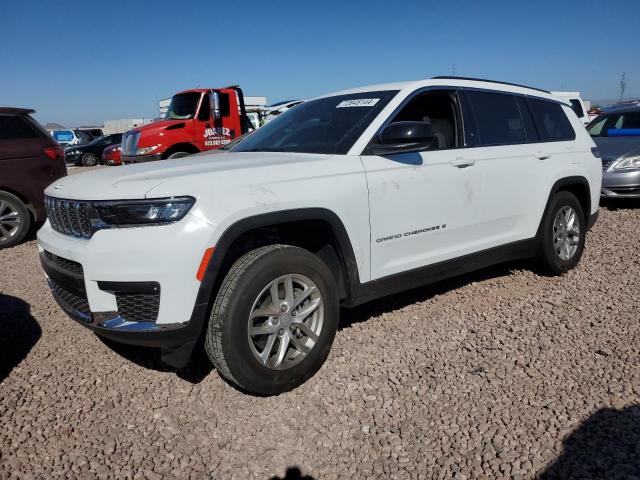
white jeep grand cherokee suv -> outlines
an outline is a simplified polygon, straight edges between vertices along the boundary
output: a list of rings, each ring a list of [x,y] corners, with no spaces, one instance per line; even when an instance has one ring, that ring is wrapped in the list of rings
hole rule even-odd
[[[541,90],[485,80],[438,77],[430,80],[372,86],[339,92],[301,104],[235,144],[228,152],[94,171],[61,179],[46,190],[49,220],[38,233],[41,260],[55,298],[70,316],[103,337],[126,343],[161,347],[164,361],[178,368],[186,364],[201,334],[210,359],[222,375],[246,391],[272,395],[296,387],[315,373],[327,358],[338,324],[340,307],[350,307],[380,297],[504,261],[535,256],[554,274],[572,269],[581,259],[587,230],[594,223],[598,209],[602,169],[596,148],[570,105]]]

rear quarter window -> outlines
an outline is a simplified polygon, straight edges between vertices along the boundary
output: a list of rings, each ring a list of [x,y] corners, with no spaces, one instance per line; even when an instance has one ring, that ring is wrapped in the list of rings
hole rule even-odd
[[[560,103],[529,97],[528,101],[534,118],[541,141],[566,141],[575,139],[575,133]]]
[[[0,114],[0,140],[22,139],[37,138],[41,137],[41,134],[30,124],[28,120],[21,116],[17,115],[12,115]]]

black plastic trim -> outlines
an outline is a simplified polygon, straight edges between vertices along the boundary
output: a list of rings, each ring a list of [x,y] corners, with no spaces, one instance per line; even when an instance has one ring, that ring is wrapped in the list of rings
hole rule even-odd
[[[157,294],[160,290],[160,283],[152,281],[144,282],[125,282],[117,281],[119,282],[107,281],[98,281],[98,288],[105,291],[113,293],[136,294]]]

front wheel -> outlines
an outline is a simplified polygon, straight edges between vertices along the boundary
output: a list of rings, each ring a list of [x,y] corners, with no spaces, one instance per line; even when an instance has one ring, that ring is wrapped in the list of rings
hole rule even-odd
[[[296,387],[308,379],[322,366],[328,355],[337,329],[339,310],[335,281],[327,266],[316,256],[304,249],[285,245],[272,245],[252,250],[236,261],[223,281],[213,307],[206,335],[205,347],[209,357],[220,374],[247,392],[264,395],[278,394]]]
[[[168,156],[167,155],[167,159],[173,159],[182,158],[187,156],[191,154],[187,152],[175,152]]]
[[[31,217],[28,209],[20,199],[13,195],[6,192],[0,192],[0,249],[9,247],[18,244],[28,233],[31,223]]]
[[[565,191],[561,191],[554,195],[549,208],[543,221],[543,228],[541,242],[539,249],[538,257],[544,266],[554,274],[561,274],[573,268],[579,263],[585,246],[586,230],[585,214],[580,203],[572,193]]]

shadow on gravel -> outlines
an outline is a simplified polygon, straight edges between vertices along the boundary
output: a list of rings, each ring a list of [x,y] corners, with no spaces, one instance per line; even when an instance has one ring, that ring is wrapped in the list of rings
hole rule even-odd
[[[622,198],[618,199],[606,198],[602,198],[600,202],[601,207],[611,211],[619,210],[624,209],[633,209],[640,208],[640,199],[626,199]]]
[[[402,292],[367,303],[352,309],[342,309],[338,330],[347,328],[357,323],[365,321],[373,317],[396,310],[405,306],[427,300],[436,295],[460,288],[470,283],[508,276],[514,271],[523,269],[532,271],[539,275],[547,275],[545,271],[540,271],[533,260],[519,260],[496,265],[429,285]]]
[[[274,476],[269,479],[271,480],[315,480],[314,477],[307,475],[302,475],[300,468],[296,467],[289,467],[286,472],[285,476],[283,477]]]
[[[582,424],[564,441],[564,450],[560,457],[549,467],[536,477],[541,480],[568,479],[605,479],[610,480],[639,478],[640,474],[640,404],[620,410],[609,408],[601,409]]]
[[[179,369],[174,368],[168,365],[161,360],[161,351],[157,348],[144,347],[128,345],[116,342],[96,335],[103,343],[113,351],[126,359],[143,367],[157,371],[174,373],[180,378],[193,384],[199,383],[207,377],[213,368],[204,351],[203,347],[198,345],[194,348],[194,352],[190,361],[186,367]]]
[[[42,331],[36,320],[31,316],[29,304],[18,298],[0,293],[0,383],[4,380],[12,370],[16,366],[25,358],[31,349],[37,342],[41,336]]]

